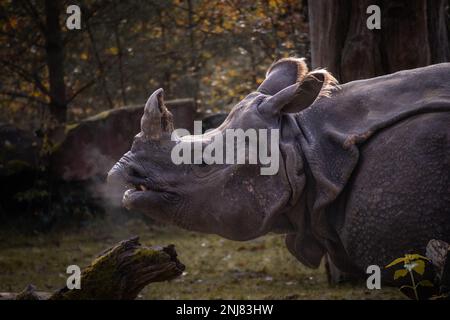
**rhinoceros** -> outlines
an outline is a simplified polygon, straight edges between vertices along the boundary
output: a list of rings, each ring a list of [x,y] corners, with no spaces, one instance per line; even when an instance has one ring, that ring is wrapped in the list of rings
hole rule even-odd
[[[156,90],[147,101],[141,121],[141,132],[135,136],[131,149],[113,166],[108,175],[109,183],[128,186],[122,201],[127,208],[144,212],[157,220],[200,232],[217,234],[229,239],[242,241],[259,237],[270,232],[284,234],[287,248],[304,265],[316,269],[326,254],[339,270],[356,275],[362,275],[369,265],[383,266],[406,253],[424,253],[428,241],[434,238],[450,242],[450,63],[439,64],[339,85],[325,69],[309,71],[303,59],[287,58],[275,62],[268,70],[262,84],[235,106],[220,127],[202,135],[174,139],[171,116],[164,104],[163,89]],[[279,130],[279,171],[273,175],[261,175],[260,164],[174,164],[171,160],[171,151],[177,144],[199,142],[206,147],[213,137],[222,135],[229,128],[236,129],[262,128]]]

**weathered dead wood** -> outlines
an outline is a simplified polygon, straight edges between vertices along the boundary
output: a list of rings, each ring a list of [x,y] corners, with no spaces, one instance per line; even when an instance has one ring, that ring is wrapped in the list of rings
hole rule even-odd
[[[442,240],[431,239],[427,245],[426,251],[426,255],[431,261],[435,269],[437,280],[440,286],[440,294],[449,296],[450,290],[450,256],[448,253],[450,249],[450,245]]]
[[[41,292],[37,292],[35,286],[29,285],[21,293],[0,293],[0,300],[83,300],[130,300],[135,299],[140,291],[150,283],[170,280],[180,275],[184,271],[184,266],[177,258],[177,254],[173,245],[162,248],[140,246],[138,236],[121,242],[103,252],[87,267],[81,272],[81,289],[70,290],[65,287],[52,294]]]

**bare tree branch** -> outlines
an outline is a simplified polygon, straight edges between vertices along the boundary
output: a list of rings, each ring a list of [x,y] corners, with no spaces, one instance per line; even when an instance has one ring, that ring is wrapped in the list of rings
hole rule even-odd
[[[48,103],[37,98],[26,94],[22,92],[11,91],[7,90],[1,91],[0,90],[0,95],[5,95],[16,98],[24,98],[41,104],[45,106],[48,106]]]
[[[36,86],[43,94],[48,95],[49,95],[49,91],[48,90],[44,85],[38,75],[36,71],[31,73],[18,65],[14,64],[9,61],[5,60],[0,60],[0,64],[1,63],[9,68],[10,70],[18,75],[28,82],[36,85]]]

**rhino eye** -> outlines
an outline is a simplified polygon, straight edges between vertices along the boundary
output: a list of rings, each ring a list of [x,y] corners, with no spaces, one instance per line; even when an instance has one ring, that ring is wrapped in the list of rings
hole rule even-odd
[[[265,95],[262,95],[258,96],[255,100],[254,105],[257,106],[258,106],[264,102],[267,98],[267,96]]]

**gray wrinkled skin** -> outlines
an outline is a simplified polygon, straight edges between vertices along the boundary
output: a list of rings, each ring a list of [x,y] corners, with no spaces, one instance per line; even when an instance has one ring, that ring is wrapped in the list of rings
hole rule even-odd
[[[260,176],[259,165],[235,165],[173,164],[170,156],[172,148],[176,142],[170,140],[168,133],[159,140],[146,139],[149,134],[142,132],[135,137],[131,150],[112,168],[108,180],[129,185],[133,187],[124,194],[123,203],[127,208],[142,211],[161,221],[172,223],[184,228],[200,232],[215,233],[228,238],[238,240],[246,240],[254,238],[273,230],[277,224],[284,231],[290,231],[290,225],[286,218],[278,215],[288,199],[290,190],[285,171],[282,165],[276,176]],[[252,93],[237,105],[225,122],[227,128],[260,128],[275,127],[278,119],[274,118],[267,122],[256,109],[262,101],[261,95]],[[135,190],[133,186],[144,186],[147,191]],[[219,129],[215,134],[223,134]]]
[[[124,195],[123,203],[126,207],[142,211],[156,219],[197,231],[217,234],[233,240],[247,240],[272,232],[285,233],[288,250],[307,266],[316,267],[327,252],[336,266],[343,271],[359,274],[370,264],[384,265],[408,252],[423,253],[427,243],[432,237],[450,242],[450,64],[443,64],[401,72],[386,76],[344,84],[330,94],[314,100],[327,79],[325,71],[302,79],[292,70],[303,66],[293,60],[275,65],[276,74],[292,71],[294,75],[278,79],[269,72],[262,91],[253,92],[237,105],[219,129],[210,134],[222,134],[225,128],[277,128],[281,129],[280,146],[280,170],[275,176],[260,176],[259,165],[173,165],[169,153],[175,143],[188,143],[170,141],[165,116],[161,116],[161,126],[153,129],[162,131],[156,134],[147,126],[136,136],[131,149],[109,172],[109,183],[126,184],[131,188]],[[151,97],[146,107],[147,114],[163,114],[162,99]],[[208,144],[208,136],[202,136],[202,142]],[[157,141],[148,136],[161,136]]]

